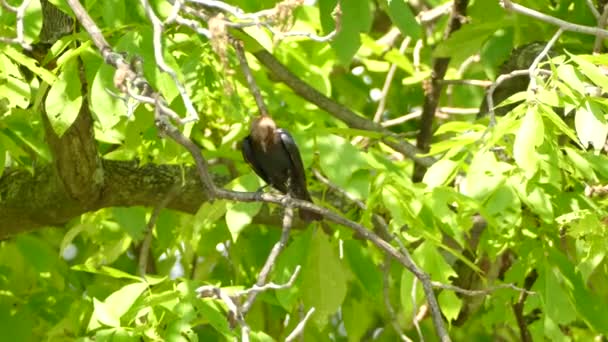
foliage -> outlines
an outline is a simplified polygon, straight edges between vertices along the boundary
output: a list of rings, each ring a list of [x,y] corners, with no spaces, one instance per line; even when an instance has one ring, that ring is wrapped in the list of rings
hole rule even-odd
[[[608,161],[604,147],[608,133],[608,100],[592,89],[608,89],[606,54],[592,55],[594,37],[564,32],[551,59],[540,64],[551,76],[536,75],[537,89],[515,93],[507,102],[522,101],[493,125],[474,114],[447,114],[449,108],[479,108],[484,96],[483,89],[465,84],[445,86],[429,155],[437,159],[419,184],[411,182],[413,162],[382,144],[382,133],[352,128],[281,83],[250,54],[248,60],[272,117],[296,138],[306,168],[318,170],[336,186],[366,205],[365,210],[335,202],[334,191],[308,174],[309,184],[316,203],[372,228],[374,215],[381,215],[415,261],[435,281],[471,289],[489,289],[503,282],[529,288],[535,295],[505,287],[473,298],[447,290],[437,290],[439,303],[453,340],[519,340],[521,331],[528,330],[534,340],[585,340],[608,335],[608,288],[606,202],[601,189],[608,181]],[[280,227],[255,220],[268,209],[264,204],[223,201],[203,202],[196,212],[162,209],[154,227],[151,252],[156,275],[137,276],[139,249],[154,208],[141,206],[105,207],[48,227],[0,241],[0,330],[9,341],[50,340],[229,340],[242,337],[222,300],[197,297],[195,289],[208,283],[232,294],[252,286],[280,232]],[[239,33],[250,53],[264,47],[300,79],[332,99],[371,121],[379,105],[380,94],[392,64],[396,66],[380,120],[388,121],[422,108],[425,88],[435,60],[450,57],[446,79],[495,79],[514,48],[536,41],[547,42],[558,28],[534,18],[508,13],[495,1],[470,1],[464,26],[444,39],[448,16],[421,25],[416,8],[402,0],[341,0],[341,28],[330,44],[299,36],[277,41],[264,26],[252,26]],[[127,116],[132,104],[117,97],[113,68],[105,63],[85,32],[79,29],[44,49],[42,56],[7,43],[0,47],[0,185],[20,169],[36,176],[41,166],[54,165],[46,122],[57,136],[65,135],[86,103],[93,114],[97,149],[105,160],[187,166],[193,163],[190,154],[174,142],[158,135],[151,106],[140,104]],[[303,268],[291,288],[262,292],[246,317],[254,341],[284,340],[311,306],[316,310],[304,331],[304,340],[399,340],[396,326],[412,339],[419,338],[413,322],[427,304],[420,285],[407,269],[386,261],[382,252],[344,227],[332,224],[329,234],[316,222],[293,232],[269,279],[285,284],[299,264]],[[183,25],[172,25],[163,32],[163,56],[194,102],[200,120],[182,128],[212,162],[210,171],[233,190],[256,191],[262,184],[241,158],[237,143],[248,134],[248,121],[258,112],[233,51]],[[178,114],[187,112],[174,80],[155,64],[152,26],[139,2],[87,0],[83,2],[114,50],[142,58],[144,75]],[[294,8],[288,30],[329,34],[337,25],[332,13],[337,0],[322,0]],[[520,4],[577,24],[597,25],[586,1],[521,0]],[[41,0],[33,0],[25,13],[25,40],[36,44],[42,25]],[[274,7],[275,1],[234,0],[230,3],[250,13]],[[3,7],[0,18],[0,35],[15,36],[16,17]],[[403,139],[413,139],[420,125],[416,119],[389,128]],[[392,29],[413,40],[400,54],[399,44],[386,39]],[[151,1],[156,14],[166,19],[174,9],[168,1]],[[436,334],[428,314],[419,321],[422,334],[431,341]],[[52,0],[63,12],[73,15],[65,1]],[[486,221],[483,230],[474,228],[479,217]],[[446,1],[426,1],[433,8]],[[479,59],[463,67],[476,54]]]

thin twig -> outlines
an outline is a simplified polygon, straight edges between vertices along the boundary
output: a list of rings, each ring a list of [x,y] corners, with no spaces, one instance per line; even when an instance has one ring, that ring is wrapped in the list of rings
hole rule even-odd
[[[596,19],[597,21],[600,17],[600,14],[598,10],[593,3],[593,1],[591,0],[586,0],[586,3],[588,7]]]
[[[261,115],[267,116],[269,113],[262,96],[259,88],[256,83],[250,68],[247,62],[242,42],[235,39],[233,39],[232,42],[243,73],[247,82],[248,87],[250,91],[256,102],[256,104]]]
[[[602,14],[598,17],[596,17],[597,19],[597,27],[600,28],[605,28],[608,20],[608,3],[604,6]],[[596,54],[600,53],[603,45],[603,41],[602,37],[598,36],[596,36],[596,40],[595,38],[593,53]]]
[[[388,71],[382,90],[381,95],[378,106],[373,118],[373,122],[380,122],[386,107],[386,101],[397,67],[397,63],[392,63]],[[405,51],[411,40],[411,37],[407,36],[402,42],[399,49],[399,54],[402,55],[406,52]]]
[[[417,302],[417,298],[416,294],[417,290],[418,279],[414,278],[412,281],[411,299],[412,303],[412,310],[413,314],[412,321],[416,329],[418,335],[421,342],[424,342],[424,337],[421,329],[419,323],[422,319],[424,316],[419,313],[418,314]]]
[[[249,341],[249,335],[250,329],[244,318],[243,312],[242,311],[233,297],[220,288],[212,285],[204,285],[195,290],[199,297],[204,298],[212,297],[222,301],[226,306],[228,310],[228,319],[232,326],[236,321],[241,327],[241,341]]]
[[[283,284],[267,283],[259,287],[256,283],[253,287],[242,291],[240,291],[236,294],[239,296],[250,295],[253,293],[258,293],[263,292],[269,290],[280,290],[292,287],[301,269],[301,265],[297,265],[293,273],[288,282]]]
[[[271,33],[275,36],[275,41],[280,41],[286,38],[291,37],[305,37],[316,42],[327,42],[333,40],[339,32],[336,30],[331,31],[331,32],[324,36],[320,36],[312,32],[294,31],[280,32],[275,30],[269,26],[266,26]]]
[[[506,74],[501,74],[495,81],[488,89],[486,96],[486,100],[488,105],[488,110],[490,117],[490,126],[494,125],[496,121],[495,120],[494,102],[493,97],[494,92],[498,86],[507,80],[516,77],[529,75],[529,69],[521,69],[512,71]],[[537,73],[550,76],[551,72],[547,70],[541,69]]]
[[[444,284],[439,282],[434,281],[430,283],[432,283],[433,287],[456,292],[457,293],[468,296],[483,296],[488,295],[500,289],[511,289],[520,292],[524,292],[528,295],[535,295],[536,293],[523,288],[518,287],[512,284],[502,284],[485,289],[479,290],[470,290],[462,288],[448,284]]]
[[[0,42],[10,44],[19,44],[23,49],[31,51],[32,47],[29,43],[25,42],[24,27],[24,22],[25,12],[27,8],[30,4],[32,0],[24,0],[20,6],[16,7],[9,5],[6,0],[2,0],[2,6],[9,11],[16,13],[16,38],[0,37]]]
[[[421,108],[412,112],[399,117],[382,122],[383,127],[389,127],[401,124],[406,122],[420,117],[422,113],[422,112]]]
[[[423,24],[433,22],[443,16],[451,13],[453,7],[451,2],[448,2],[425,11],[421,11],[417,16],[417,19]]]
[[[465,115],[478,114],[479,110],[478,108],[468,108],[448,107],[439,107],[438,109],[438,113],[441,113],[449,115]]]
[[[529,90],[533,92],[537,92],[537,82],[536,78],[540,69],[537,67],[540,63],[548,54],[550,50],[563,32],[563,28],[559,28],[546,45],[542,51],[538,54],[529,68],[529,73],[530,81]]]
[[[476,108],[463,108],[443,107],[439,107],[435,116],[440,119],[448,119],[450,115],[467,115],[478,114],[480,109]],[[422,109],[418,109],[411,112],[402,116],[382,122],[383,127],[389,127],[402,124],[406,122],[420,117],[422,113]]]
[[[414,47],[413,52],[412,59],[413,57],[413,63],[414,69],[416,72],[420,71],[420,66],[421,52],[424,44],[422,39],[418,39]]]
[[[481,87],[487,87],[491,86],[492,82],[488,80],[465,79],[449,79],[447,80],[445,79],[440,81],[441,84],[448,85],[465,85]]]
[[[268,277],[274,266],[279,255],[286,246],[288,241],[293,221],[293,207],[289,205],[286,205],[283,220],[283,227],[280,239],[273,247],[263,267],[258,276],[256,284],[258,287],[262,287],[266,284]],[[242,311],[245,316],[253,304],[259,291],[250,293],[242,306]],[[295,270],[293,274],[296,274]]]
[[[608,30],[603,29],[596,27],[586,26],[572,23],[534,10],[524,6],[514,3],[509,0],[501,0],[501,5],[507,10],[511,11],[531,17],[541,21],[555,25],[561,28],[565,31],[575,32],[580,33],[602,37],[604,39],[608,37]]]
[[[179,92],[185,107],[188,113],[187,117],[182,120],[185,122],[190,122],[198,120],[199,116],[193,105],[192,101],[185,88],[180,81],[176,73],[166,62],[163,55],[162,36],[164,28],[163,29],[163,24],[157,16],[148,0],[140,0],[145,12],[153,27],[153,43],[155,60],[159,69],[167,74],[171,77]]]
[[[461,84],[479,86],[486,87],[484,84],[491,85],[491,81],[483,80],[441,80],[441,84],[447,84],[446,94],[448,98],[448,104],[451,106],[453,103],[453,95],[454,85]],[[480,61],[480,57],[479,53],[474,55],[470,56],[458,67],[456,78],[462,78],[464,74],[472,64]],[[450,83],[456,81],[460,81],[464,83]]]
[[[300,321],[294,329],[287,337],[284,342],[291,342],[293,341],[304,332],[304,329],[307,322],[312,315],[315,311],[315,307],[312,307],[306,314],[304,318]]]

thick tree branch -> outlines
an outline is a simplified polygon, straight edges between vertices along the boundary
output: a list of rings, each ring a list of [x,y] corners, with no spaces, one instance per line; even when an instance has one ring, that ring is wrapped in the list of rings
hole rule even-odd
[[[450,58],[439,58],[434,61],[432,71],[431,79],[427,81],[425,92],[426,94],[423,107],[420,124],[420,130],[417,139],[416,147],[423,152],[428,152],[432,136],[432,130],[436,111],[439,104],[440,97],[443,86],[442,81],[447,70]],[[449,25],[445,34],[446,38],[461,27],[463,18],[466,14],[466,9],[468,4],[468,0],[453,0],[452,12]],[[428,166],[417,162],[414,169],[413,181],[421,181]]]
[[[93,205],[101,195],[100,191],[104,181],[104,174],[93,131],[93,121],[86,96],[83,96],[83,101],[77,118],[66,132],[60,138],[54,131],[43,108],[42,119],[45,129],[46,140],[51,150],[55,167],[57,171],[57,175],[61,180],[67,194],[71,199],[78,202],[85,208]],[[83,90],[87,87],[83,69],[80,76]]]
[[[136,162],[107,160],[101,159],[104,181],[97,194],[91,196],[97,200],[86,203],[74,200],[67,191],[53,164],[39,167],[32,173],[26,170],[18,170],[6,169],[0,180],[0,231],[0,240],[18,234],[38,229],[47,226],[61,226],[80,215],[105,208],[137,206],[156,207],[175,184],[179,184],[176,194],[167,205],[166,208],[186,213],[194,214],[209,197],[202,186],[196,169],[190,166],[162,164],[150,164],[140,165]],[[253,223],[281,227],[281,215],[277,212],[271,211],[266,205],[254,219]],[[229,181],[227,177],[214,174],[213,179],[216,184],[223,184]],[[294,228],[300,228],[306,225],[298,219],[294,224]]]

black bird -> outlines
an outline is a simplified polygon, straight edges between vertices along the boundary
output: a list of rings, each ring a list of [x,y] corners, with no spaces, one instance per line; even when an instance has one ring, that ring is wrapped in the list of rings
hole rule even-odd
[[[285,130],[276,127],[275,123],[268,115],[262,115],[254,120],[251,125],[250,134],[243,140],[242,153],[245,160],[260,177],[267,183],[284,194],[288,194],[295,198],[313,203],[307,188],[304,168],[298,148],[292,136]],[[299,215],[302,220],[308,221],[321,219],[321,215],[307,210],[300,210]]]

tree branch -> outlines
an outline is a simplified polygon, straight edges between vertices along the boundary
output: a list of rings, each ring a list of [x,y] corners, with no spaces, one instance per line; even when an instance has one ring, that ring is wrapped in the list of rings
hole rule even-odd
[[[265,287],[268,277],[274,266],[279,255],[286,246],[292,226],[293,220],[293,208],[290,206],[286,206],[284,215],[282,232],[280,239],[273,247],[263,267],[258,276],[256,284],[257,287]],[[249,294],[245,302],[243,303],[242,308],[243,316],[247,313],[253,304],[259,291],[251,291]],[[299,273],[299,269],[297,269],[294,273],[295,274]]]
[[[263,49],[253,52],[253,54],[263,65],[271,71],[278,80],[284,83],[297,94],[308,101],[316,105],[353,128],[383,133],[388,137],[382,140],[388,146],[422,165],[431,166],[434,162],[433,158],[416,156],[419,152],[416,147],[398,138],[395,134],[378,124],[355,113],[346,107],[338,103],[327,97],[297,77],[271,54],[267,51]]]
[[[417,139],[416,147],[424,153],[429,151],[435,114],[439,103],[441,92],[443,87],[441,81],[444,77],[446,73],[450,58],[437,58],[433,64],[431,79],[427,81],[425,89],[425,97],[420,124],[420,130]],[[447,38],[461,27],[463,18],[466,14],[466,9],[468,4],[468,0],[454,0],[452,10],[450,21],[445,36]],[[416,162],[414,169],[413,180],[416,182],[421,181],[428,166]]]
[[[517,321],[518,326],[520,330],[520,335],[521,341],[526,342],[533,342],[532,337],[528,328],[527,325],[523,310],[524,310],[524,305],[528,295],[528,291],[521,292],[518,300],[516,303],[512,304],[512,308]],[[528,290],[532,287],[536,280],[538,276],[537,270],[532,270],[525,279],[524,284],[524,288]]]

